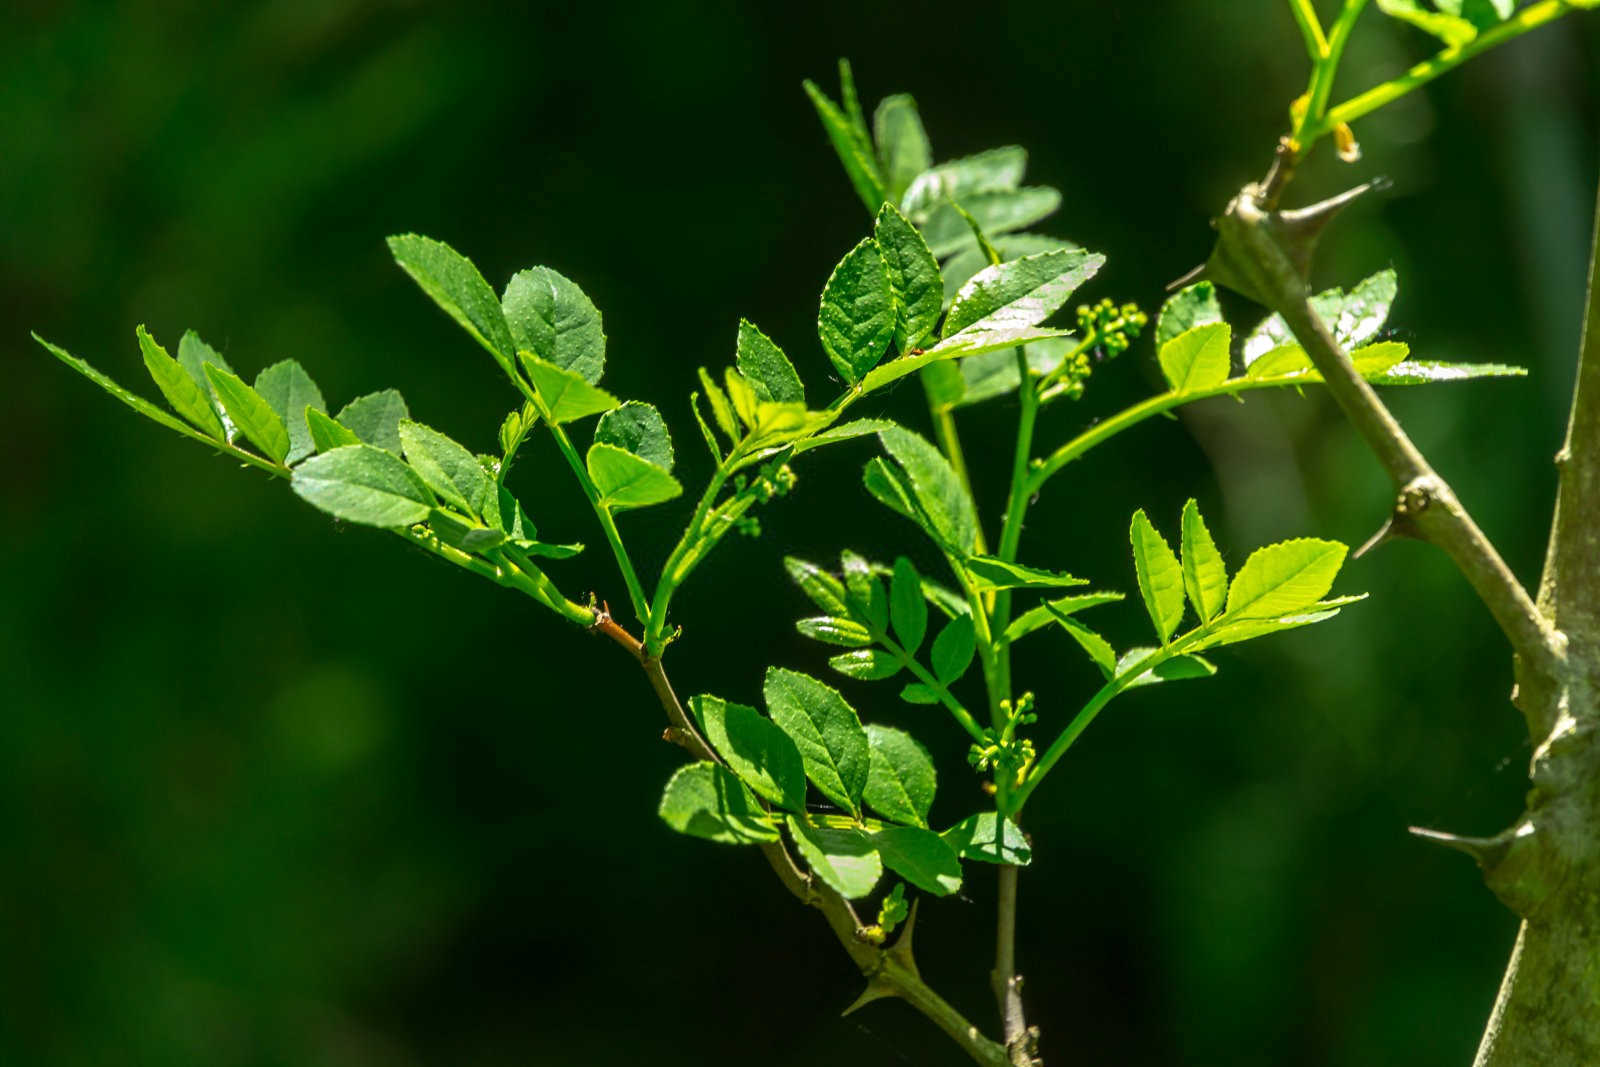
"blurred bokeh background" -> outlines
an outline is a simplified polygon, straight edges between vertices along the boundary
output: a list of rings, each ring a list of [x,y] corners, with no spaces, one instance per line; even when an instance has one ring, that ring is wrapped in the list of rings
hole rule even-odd
[[[331,404],[397,385],[418,417],[486,450],[511,397],[494,366],[391,265],[381,238],[409,229],[443,238],[474,257],[497,288],[517,268],[546,263],[580,281],[607,315],[610,389],[663,405],[691,486],[708,467],[685,408],[694,366],[731,360],[737,317],[760,322],[825,394],[813,318],[822,281],[867,224],[798,86],[852,56],[868,105],[891,90],[915,93],[941,159],[1008,142],[1031,148],[1030,178],[1064,190],[1063,211],[1044,228],[1110,255],[1088,295],[1158,304],[1164,285],[1207,254],[1209,217],[1263,168],[1305,73],[1296,29],[1277,0],[912,5],[679,3],[490,6],[347,0],[250,5],[19,2],[0,13],[0,346],[7,374],[0,481],[0,1063],[383,1067],[429,1064],[959,1063],[955,1048],[904,1007],[887,1001],[840,1019],[859,983],[820,922],[781,893],[757,855],[671,835],[654,814],[660,787],[678,762],[644,682],[610,646],[373,531],[335,527],[273,482],[132,416],[30,343],[32,328],[149,395],[132,332],[199,330],[245,374],[292,355],[314,374]],[[1413,842],[1407,824],[1492,833],[1517,812],[1529,748],[1507,695],[1510,660],[1486,614],[1436,552],[1403,542],[1349,565],[1339,588],[1374,595],[1330,625],[1222,653],[1219,677],[1131,696],[1094,727],[1029,809],[1038,857],[1023,879],[1021,968],[1051,1063],[1448,1066],[1468,1062],[1515,930],[1467,860]],[[1599,18],[1573,17],[1487,57],[1361,125],[1364,162],[1309,166],[1299,198],[1386,172],[1394,192],[1344,218],[1327,239],[1317,280],[1345,285],[1392,264],[1403,282],[1393,324],[1423,357],[1525,363],[1528,379],[1390,393],[1396,408],[1527,581],[1536,577],[1576,344],[1594,177]],[[1126,516],[1142,505],[1168,529],[1196,494],[1231,562],[1262,541],[1307,533],[1361,542],[1386,510],[1387,484],[1322,395],[1253,395],[1147,425],[1058,478],[1031,514],[1025,555],[1127,589]],[[732,543],[679,602],[678,687],[753,702],[768,662],[825,673],[822,650],[792,633],[805,604],[782,576],[784,551],[826,560],[845,546],[886,557],[914,540],[859,488],[865,441],[802,466],[800,492],[764,512],[765,538]],[[993,879],[980,869],[961,898],[924,908],[919,936],[924,975],[986,1025]],[[953,727],[880,687],[844,685],[868,718],[913,728],[945,770],[935,821],[960,819],[978,799]],[[517,485],[546,535],[598,542],[547,438],[534,440]],[[1084,402],[1051,411],[1040,436],[1054,442],[1152,388],[1148,342],[1097,375]],[[1075,653],[1039,638],[1019,656],[1047,723],[1066,718],[1091,681]],[[1428,39],[1367,13],[1338,95],[1404,69]],[[1012,413],[1002,400],[964,420],[982,504],[997,514]],[[551,568],[568,593],[622,598],[601,552]],[[622,519],[648,566],[660,561],[682,507]],[[1143,638],[1140,609],[1129,603],[1096,615],[1120,646]],[[915,386],[889,396],[882,410],[925,426]]]

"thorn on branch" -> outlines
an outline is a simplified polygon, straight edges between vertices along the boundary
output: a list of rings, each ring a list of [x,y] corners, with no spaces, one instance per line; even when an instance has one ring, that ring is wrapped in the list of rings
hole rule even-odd
[[[1419,839],[1461,852],[1473,858],[1483,870],[1491,870],[1503,860],[1520,831],[1521,827],[1490,837],[1469,837],[1417,826],[1408,827],[1408,832]]]

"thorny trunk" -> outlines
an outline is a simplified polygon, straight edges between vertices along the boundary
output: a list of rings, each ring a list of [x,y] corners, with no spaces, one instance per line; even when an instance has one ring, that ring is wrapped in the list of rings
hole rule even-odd
[[[1504,848],[1483,860],[1488,885],[1524,920],[1476,1060],[1477,1067],[1600,1063],[1600,703],[1600,417],[1600,281],[1593,262],[1600,249],[1600,207],[1598,203],[1584,328],[1568,435],[1557,460],[1562,472],[1538,606],[1565,639],[1565,661],[1553,685],[1519,686],[1519,702],[1529,720],[1536,746],[1530,772],[1532,784],[1526,811]]]
[[[1467,838],[1427,831],[1423,835],[1466,852],[1478,860],[1488,886],[1523,922],[1474,1067],[1520,1067],[1600,1064],[1600,292],[1593,259],[1600,250],[1600,206],[1591,261],[1587,310],[1567,440],[1558,456],[1560,487],[1537,604],[1517,581],[1443,479],[1429,466],[1311,308],[1305,274],[1316,232],[1346,197],[1299,212],[1279,212],[1273,204],[1284,180],[1277,166],[1265,185],[1247,187],[1218,221],[1219,245],[1203,272],[1281,313],[1329,386],[1331,393],[1395,482],[1398,500],[1384,533],[1430,540],[1450,556],[1498,622],[1514,651],[1517,681],[1512,700],[1525,716],[1534,745],[1526,810],[1513,826],[1492,838]]]

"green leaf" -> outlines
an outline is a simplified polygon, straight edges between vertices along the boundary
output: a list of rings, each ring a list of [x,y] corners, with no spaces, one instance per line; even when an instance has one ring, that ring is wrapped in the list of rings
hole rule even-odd
[[[949,895],[959,890],[962,880],[961,866],[956,850],[941,836],[926,829],[908,826],[886,827],[870,836],[885,866],[924,891],[940,896]]]
[[[1362,281],[1348,295],[1336,287],[1320,292],[1311,298],[1312,308],[1328,327],[1337,342],[1346,349],[1357,347],[1373,339],[1385,325],[1398,291],[1397,274],[1390,269],[1375,274]],[[1242,355],[1245,366],[1252,369],[1255,362],[1279,348],[1297,343],[1282,316],[1275,314],[1263,320],[1246,338],[1242,346]]]
[[[546,409],[551,425],[574,421],[616,408],[620,402],[615,396],[591,384],[578,374],[541,359],[524,350],[518,356]]]
[[[940,164],[916,176],[899,203],[903,212],[915,221],[924,222],[929,212],[948,199],[959,201],[976,194],[1014,190],[1019,187],[1026,169],[1027,151],[1019,146],[1005,146]]]
[[[1108,677],[1114,673],[1116,654],[1111,645],[1100,634],[1063,611],[1048,603],[1043,607],[1052,620],[1066,632],[1085,652],[1100,670]]]
[[[757,844],[777,841],[779,836],[769,815],[760,806],[753,793],[728,769],[707,761],[682,766],[669,781],[664,790],[658,814],[671,828],[682,833],[726,844]]]
[[[674,449],[666,423],[654,405],[638,401],[630,401],[603,414],[595,429],[594,441],[615,446],[631,453],[670,473],[675,463]]]
[[[1470,42],[1477,36],[1478,28],[1469,21],[1456,15],[1424,10],[1415,0],[1377,0],[1377,6],[1384,14],[1410,24],[1439,39],[1449,48],[1457,48]]]
[[[1207,389],[1217,386],[1227,379],[1229,370],[1229,351],[1232,330],[1226,322],[1218,322],[1195,327],[1177,336],[1160,347],[1158,358],[1165,378],[1174,391],[1181,392]]]
[[[681,484],[661,467],[622,448],[604,443],[594,443],[589,449],[586,458],[586,469],[601,494],[601,503],[615,510],[645,507],[671,500],[682,493]]]
[[[952,467],[938,449],[919,435],[900,427],[880,431],[878,436],[884,448],[898,463],[907,476],[917,505],[933,535],[963,555],[970,553],[975,545],[978,526],[973,502]]]
[[[361,439],[358,435],[322,411],[307,407],[305,414],[306,424],[315,449],[319,453],[327,452],[338,447],[360,443]]]
[[[791,835],[803,860],[822,881],[847,899],[858,899],[869,894],[882,876],[883,866],[875,847],[865,834],[853,828],[833,829],[816,826],[806,819],[791,815],[786,818]]]
[[[294,469],[291,485],[296,493],[311,504],[337,517],[348,521],[385,528],[405,527],[428,518],[433,503],[427,488],[415,472],[393,453],[364,444],[339,447],[308,459]]]
[[[387,243],[396,262],[441,308],[489,352],[509,375],[515,376],[513,357],[516,347],[507,323],[492,289],[472,262],[445,243],[424,236],[407,234],[388,237]]]
[[[940,257],[956,254],[975,245],[976,240],[965,216],[970,216],[981,232],[991,237],[1023,229],[1053,214],[1060,207],[1061,197],[1057,190],[1049,187],[1024,187],[1013,190],[980,193],[957,197],[932,209],[919,225],[932,252]]]
[[[906,652],[911,655],[919,648],[926,634],[928,618],[928,606],[922,592],[921,579],[913,564],[906,557],[898,557],[894,565],[890,594],[890,612],[896,637]]]
[[[353,399],[336,416],[337,421],[369,445],[400,455],[402,447],[399,436],[399,423],[410,416],[405,402],[398,390],[388,389]]]
[[[961,677],[971,665],[976,646],[973,621],[969,615],[959,615],[946,623],[932,645],[930,659],[934,674],[941,683],[948,685]]]
[[[875,457],[863,467],[863,485],[873,497],[888,508],[920,525],[924,521],[912,498],[913,492],[909,478],[900,468],[891,466],[880,457]]]
[[[1130,537],[1139,589],[1161,643],[1166,644],[1182,618],[1185,598],[1182,570],[1171,549],[1140,509],[1134,513],[1130,529]]]
[[[900,694],[900,698],[908,703],[919,705],[932,705],[940,703],[941,699],[940,690],[922,683],[912,683],[904,686]]]
[[[895,344],[900,353],[923,347],[934,334],[943,305],[943,283],[937,262],[917,229],[890,203],[886,202],[880,210],[875,224],[874,239],[883,258],[893,303]]]
[[[1515,0],[1435,0],[1435,6],[1442,12],[1463,17],[1480,30],[1489,28],[1511,17],[1515,8]]]
[[[1302,537],[1258,549],[1246,560],[1229,587],[1225,613],[1230,622],[1250,618],[1268,618],[1287,614],[1312,605],[1330,589],[1345,558],[1347,546],[1337,542]]]
[[[895,423],[882,419],[859,419],[831,427],[796,443],[796,453],[802,453],[824,446],[875,434],[882,430],[893,427]]]
[[[872,644],[872,634],[859,623],[846,618],[824,617],[797,619],[795,626],[798,633],[823,643],[850,648],[858,648]]]
[[[1519,366],[1500,364],[1467,364],[1417,360],[1408,360],[1367,376],[1368,380],[1377,385],[1420,385],[1459,381],[1483,377],[1520,377],[1528,375],[1527,369]]]
[[[901,668],[900,659],[883,649],[862,648],[832,656],[828,662],[838,672],[853,679],[867,681],[886,679],[898,673]]]
[[[1095,592],[1063,597],[1032,608],[1013,619],[1004,632],[1004,639],[1008,642],[1013,642],[1049,624],[1059,617],[1075,614],[1088,608],[1122,600],[1124,594],[1112,592]]]
[[[832,688],[807,675],[772,666],[765,676],[764,696],[771,719],[791,737],[799,749],[807,776],[825,797],[853,815],[857,814],[868,773],[869,759],[868,738],[853,708]]]
[[[285,460],[292,465],[317,450],[305,415],[308,409],[326,413],[326,407],[322,394],[314,382],[297,361],[288,358],[263,369],[255,379],[254,388],[287,425],[289,445]]]
[[[464,447],[447,436],[422,424],[409,420],[399,422],[398,432],[405,459],[441,501],[455,507],[470,516],[480,516],[493,484],[476,457]]]
[[[573,282],[558,272],[543,266],[517,272],[508,283],[500,302],[515,347],[507,351],[529,351],[546,363],[573,373],[590,385],[599,381],[604,371],[606,341],[601,314],[585,293]]]
[[[1121,687],[1125,690],[1168,681],[1207,677],[1216,674],[1216,666],[1196,655],[1181,655],[1161,662],[1153,668],[1139,672],[1138,665],[1157,653],[1158,649],[1144,647],[1131,649],[1122,656],[1115,665],[1112,673],[1118,678],[1132,677]]]
[[[1061,572],[1056,572],[1013,563],[991,556],[973,556],[964,562],[965,567],[974,579],[974,583],[980,592],[1017,588],[1054,588],[1086,585],[1089,581]]]
[[[240,433],[275,463],[283,463],[290,446],[289,435],[284,421],[258,392],[235,375],[207,364],[203,369],[230,419]]]
[[[922,745],[903,731],[873,723],[866,727],[870,747],[869,774],[863,797],[866,803],[887,819],[923,828],[935,794],[937,781],[932,759]]]
[[[791,578],[816,605],[830,616],[844,616],[850,613],[846,603],[846,591],[843,583],[835,576],[814,564],[794,557],[784,557],[784,565]]]
[[[146,367],[158,388],[176,413],[213,440],[225,440],[225,431],[221,421],[212,407],[210,396],[188,373],[142,326],[137,327],[136,334]]]
[[[1197,502],[1192,498],[1186,502],[1182,513],[1181,546],[1184,587],[1200,621],[1209,622],[1223,610],[1227,593],[1228,580],[1223,560],[1198,510]]]
[[[761,399],[785,403],[805,403],[804,386],[790,360],[776,344],[748,320],[740,319],[737,337],[736,364],[739,371],[752,385]]]
[[[192,438],[199,436],[198,432],[146,399],[124,388],[80,358],[41,337],[36,333],[31,333],[32,338],[64,364],[139,414],[165,427]]]
[[[887,632],[890,622],[888,599],[883,587],[867,560],[853,552],[847,550],[841,553],[841,562],[846,588],[846,600],[851,615],[858,620],[863,621],[877,632]]]
[[[1034,233],[1013,233],[993,237],[991,245],[1003,261],[1009,261],[1028,255],[1055,250],[1070,250],[1082,248],[1077,243],[1050,236]],[[990,261],[982,248],[974,246],[962,250],[946,260],[941,269],[944,287],[944,295],[947,302],[979,271],[991,265]]]
[[[987,267],[972,277],[956,295],[942,329],[942,336],[947,339],[968,328],[980,333],[1034,327],[1059,309],[1076,289],[1095,274],[1105,262],[1104,256],[1076,249],[1047,251]]]
[[[871,238],[866,238],[848,253],[835,268],[823,291],[818,320],[819,339],[830,359],[847,381],[855,383],[881,360],[894,334],[895,316],[887,271],[877,245]]]
[[[971,816],[940,834],[956,850],[960,858],[991,863],[1025,866],[1031,862],[1031,847],[1020,829],[1010,819],[1002,819],[996,812],[985,812]]]
[[[1221,625],[1213,633],[1194,645],[1197,650],[1224,646],[1328,620],[1336,616],[1342,607],[1367,598],[1364,594],[1321,601],[1293,613],[1269,619],[1248,619],[1240,622]]]
[[[890,203],[898,203],[913,180],[932,166],[931,148],[914,100],[909,94],[894,94],[881,101],[874,114],[874,133],[881,175],[886,188],[885,193]]]
[[[1179,335],[1199,326],[1223,322],[1223,317],[1213,284],[1207,280],[1186,287],[1167,299],[1161,308],[1156,325],[1155,342],[1158,350]]]
[[[1350,351],[1349,355],[1357,371],[1364,377],[1370,379],[1377,375],[1384,374],[1405,360],[1409,353],[1409,346],[1402,342],[1394,341],[1385,341],[1366,345]]]
[[[233,369],[219,352],[203,340],[192,328],[183,334],[178,347],[177,360],[201,389],[209,401],[210,405],[221,421],[228,440],[233,440],[236,432],[203,370],[204,364],[209,362],[221,369],[233,373]]]
[[[863,144],[850,120],[830,98],[808,79],[803,85],[815,108],[825,130],[854,188],[869,211],[875,212],[884,199],[884,184],[870,146]]]
[[[806,779],[800,754],[793,742],[778,726],[751,707],[726,701],[714,696],[703,695],[690,698],[690,706],[705,732],[707,740],[751,790],[775,804],[790,811],[803,812],[806,798]]]

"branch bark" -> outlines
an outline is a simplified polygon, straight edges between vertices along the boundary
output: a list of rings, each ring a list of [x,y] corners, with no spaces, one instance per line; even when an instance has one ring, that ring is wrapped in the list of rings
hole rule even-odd
[[[1556,514],[1536,605],[1450,489],[1418,451],[1312,309],[1305,277],[1311,244],[1328,211],[1279,212],[1263,204],[1260,187],[1247,186],[1218,223],[1220,239],[1206,270],[1217,280],[1279,311],[1319,371],[1337,402],[1394,481],[1399,495],[1391,522],[1446,551],[1497,621],[1515,653],[1518,682],[1513,695],[1535,742],[1527,811],[1511,828],[1489,840],[1427,835],[1475,856],[1489,886],[1524,921],[1477,1056],[1476,1067],[1600,1063],[1600,704],[1600,394],[1600,294],[1592,255],[1585,329],[1567,442],[1558,458],[1562,469]],[[1600,255],[1600,229],[1597,225],[1594,255]]]
[[[991,974],[991,982],[1001,1017],[1008,1062],[1015,1067],[1038,1067],[1044,1062],[1036,1057],[1038,1030],[1027,1025],[1022,994],[1022,977],[1016,972],[1015,951],[1017,903],[1019,868],[1009,864],[999,865],[997,878],[998,898],[995,966]]]
[[[953,1039],[974,1062],[984,1067],[1014,1067],[1005,1047],[988,1038],[920,978],[911,950],[915,912],[894,946],[883,948],[862,936],[863,926],[849,901],[801,871],[780,841],[758,846],[781,883],[800,902],[820,911],[835,937],[869,983],[865,992],[848,1011],[882,997],[895,997],[908,1003]],[[680,746],[696,759],[723,762],[697,730],[670,683],[659,657],[650,654],[642,643],[604,611],[597,611],[590,630],[615,642],[641,665],[670,723],[662,738]]]

